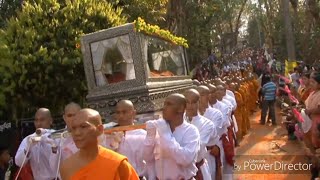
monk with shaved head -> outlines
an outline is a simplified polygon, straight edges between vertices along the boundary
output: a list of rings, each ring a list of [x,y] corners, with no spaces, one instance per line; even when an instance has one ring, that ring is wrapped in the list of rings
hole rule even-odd
[[[226,93],[226,90],[224,86],[222,85],[218,85],[216,86],[217,90],[217,98],[219,101],[223,101],[222,100]]]
[[[209,88],[203,85],[197,87],[197,91],[199,92],[200,98],[200,104],[199,108],[200,114],[204,114],[204,113],[208,106],[208,103],[210,92]]]
[[[110,135],[106,135],[106,147],[115,151],[127,157],[130,164],[132,164],[138,175],[141,180],[143,177],[147,177],[152,180],[151,175],[148,175],[146,171],[147,167],[142,155],[141,147],[143,146],[144,140],[147,133],[144,129],[136,129],[134,130],[130,130],[123,132],[117,132]],[[118,126],[129,126],[134,124],[136,113],[133,103],[129,100],[122,100],[117,103],[116,107],[115,116]]]
[[[64,113],[63,118],[65,122],[68,129],[70,130],[69,128],[71,125],[71,123],[75,116],[77,112],[81,110],[81,106],[79,104],[72,102],[68,104],[67,104],[64,109]]]
[[[226,120],[224,115],[222,111],[220,109],[211,107],[209,104],[210,94],[210,89],[206,86],[199,86],[197,89],[200,94],[200,106],[199,110],[200,114],[212,121],[215,125],[217,131],[217,135],[220,137],[227,132],[227,125],[228,121]],[[220,158],[220,157],[224,158],[224,154],[222,142],[220,139],[217,144],[213,146],[207,147],[209,154],[207,157],[208,163],[209,161],[209,166],[212,171],[212,179],[221,179],[222,177],[222,162],[223,162]],[[212,86],[209,87],[213,88]]]
[[[223,169],[224,174],[223,175],[223,179],[233,179],[232,169],[234,161],[233,159],[235,154],[234,149],[234,140],[232,128],[233,121],[231,117],[233,108],[232,104],[223,97],[226,95],[226,90],[224,86],[218,84],[216,87],[217,90],[215,94],[216,99],[215,104],[213,100],[211,105],[212,108],[217,109],[221,111],[223,115],[223,120],[220,127],[220,131],[218,131],[221,138],[225,157],[226,161],[222,161],[224,162]]]
[[[15,157],[15,161],[16,165],[22,168],[27,164],[25,163],[30,163],[34,179],[54,179],[56,172],[50,165],[55,165],[57,161],[51,162],[50,157],[53,153],[51,144],[46,143],[48,135],[54,131],[50,127],[53,122],[51,115],[50,110],[46,108],[39,108],[35,114],[34,121],[34,125],[38,133],[34,133],[24,138],[20,145]],[[41,137],[39,140],[39,135]]]
[[[45,108],[39,108],[36,113],[35,115],[34,124],[36,129],[40,128],[49,129],[53,121],[49,109]]]
[[[197,173],[196,163],[198,151],[200,150],[200,136],[196,127],[185,121],[184,116],[187,104],[186,98],[181,94],[171,94],[165,100],[163,110],[163,119],[147,121],[146,125],[147,133],[146,139],[144,143],[143,152],[145,159],[148,163],[155,163],[155,171],[156,179],[162,180],[169,179],[192,179]],[[156,138],[156,134],[160,135]]]
[[[212,85],[213,84],[208,84],[207,87],[208,87],[210,92],[209,97],[209,104],[212,105],[216,103],[217,99],[217,93],[216,95],[217,90],[216,86]]]
[[[63,162],[60,169],[61,177],[64,180],[69,180],[88,179],[86,178],[95,179],[108,179],[112,180],[129,179],[139,179],[135,171],[124,156],[98,145],[98,136],[102,134],[104,129],[102,123],[101,117],[99,113],[95,110],[91,109],[82,109],[77,113],[75,118],[71,124],[71,134],[74,141],[76,145],[79,149],[79,151],[71,156]]]
[[[133,103],[129,100],[122,100],[118,102],[116,108],[116,119],[118,123],[120,126],[133,125],[133,123],[136,113]]]
[[[212,179],[216,174],[216,168],[212,173],[211,166],[215,167],[216,165],[213,166],[212,163],[216,163],[215,159],[212,155],[211,150],[216,145],[219,140],[219,136],[217,134],[216,128],[214,123],[210,120],[199,114],[199,106],[200,96],[199,92],[195,89],[190,89],[184,92],[187,102],[186,115],[189,122],[198,128],[200,135],[201,140],[200,143],[200,150],[197,159],[196,165],[198,169],[197,175],[195,179],[197,180],[208,179]],[[220,158],[220,154],[217,153],[218,158]],[[208,154],[207,149],[211,149]],[[211,172],[213,175],[212,177]]]
[[[201,84],[198,80],[194,79],[192,82],[194,86],[195,84],[197,86]]]
[[[54,159],[59,159],[64,160],[66,159],[78,151],[78,149],[75,144],[71,136],[67,136],[69,137],[59,138],[55,139],[57,145],[59,145],[61,149],[53,156],[49,158]],[[75,119],[75,115],[81,110],[81,106],[79,104],[72,102],[65,106],[64,111],[63,118],[66,124],[66,131],[71,132],[71,124],[74,119]],[[58,169],[58,164],[57,166],[53,168],[56,169]],[[61,154],[61,155],[59,154],[60,152]]]

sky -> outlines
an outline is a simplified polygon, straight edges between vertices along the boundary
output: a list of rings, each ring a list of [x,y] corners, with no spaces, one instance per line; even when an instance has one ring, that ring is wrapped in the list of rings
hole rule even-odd
[[[248,16],[244,15],[243,17],[244,23],[239,30],[240,32],[240,36],[242,36],[246,35],[246,31],[248,26],[247,27],[248,23]],[[258,4],[258,0],[250,0],[251,3]]]

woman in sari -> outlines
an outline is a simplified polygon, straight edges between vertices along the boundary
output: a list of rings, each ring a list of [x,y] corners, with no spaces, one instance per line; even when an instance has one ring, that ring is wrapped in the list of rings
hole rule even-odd
[[[309,80],[310,78],[310,73],[307,73],[303,74],[303,75],[301,79],[300,86],[298,89],[298,94],[300,99],[304,104],[306,100],[313,90],[310,86]]]
[[[320,73],[318,72],[316,72],[312,74],[310,80],[310,86],[314,91],[314,92],[310,94],[305,103],[306,105],[306,114],[310,117],[313,122],[311,129],[312,139],[312,144],[316,150],[317,149],[320,148],[320,140],[319,135],[320,135],[318,126],[320,125]]]
[[[311,129],[307,133],[307,134],[311,133],[311,144],[309,144],[309,147],[312,153],[315,154],[316,150],[320,148],[320,96],[320,72],[315,72],[311,74],[310,82],[310,86],[314,91],[309,96],[305,102],[306,106],[306,108],[305,113],[309,116],[312,121]],[[316,157],[312,159],[315,160],[312,164],[313,164],[312,173],[312,178],[318,177],[319,171],[319,163]]]

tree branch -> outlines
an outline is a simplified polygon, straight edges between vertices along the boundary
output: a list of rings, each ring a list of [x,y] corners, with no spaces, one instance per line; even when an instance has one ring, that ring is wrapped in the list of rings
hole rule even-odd
[[[240,27],[241,17],[244,10],[245,6],[248,1],[249,0],[243,0],[243,4],[242,2],[241,6],[236,22],[236,24],[234,32],[238,33]]]

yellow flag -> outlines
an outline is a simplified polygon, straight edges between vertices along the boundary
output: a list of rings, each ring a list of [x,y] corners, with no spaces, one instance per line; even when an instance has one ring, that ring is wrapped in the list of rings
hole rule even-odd
[[[287,60],[285,60],[285,75],[288,76],[289,76],[291,71],[293,71],[296,66],[297,68],[297,62],[295,61],[290,61],[290,62]]]

